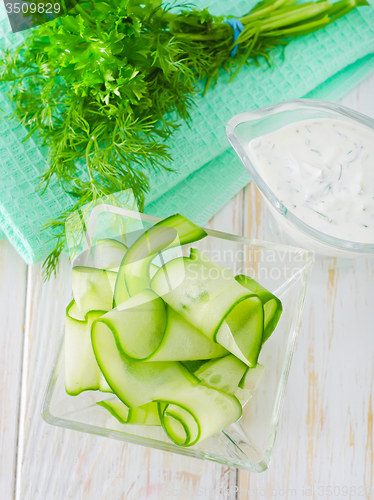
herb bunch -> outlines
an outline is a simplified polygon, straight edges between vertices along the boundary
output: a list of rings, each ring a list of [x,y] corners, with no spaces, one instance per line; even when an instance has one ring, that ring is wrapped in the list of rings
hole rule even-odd
[[[50,149],[49,168],[42,176],[40,188],[44,190],[54,176],[64,189],[73,196],[75,203],[55,220],[46,224],[56,232],[56,246],[44,263],[47,277],[56,270],[59,258],[65,244],[65,221],[71,213],[81,209],[84,205],[116,192],[131,188],[139,207],[143,208],[145,194],[149,188],[146,169],[169,169],[171,159],[165,140],[176,130],[180,119],[187,120],[194,101],[197,80],[205,80],[205,91],[216,82],[221,70],[230,71],[233,79],[243,65],[262,56],[270,62],[270,51],[279,44],[285,45],[293,38],[322,28],[360,5],[367,5],[366,0],[341,0],[332,5],[328,0],[298,4],[296,0],[263,0],[239,20],[244,27],[236,42],[237,50],[233,58],[234,31],[225,17],[212,16],[207,9],[199,10],[189,5],[169,7],[161,5],[161,0],[88,0],[77,4],[63,16],[32,30],[21,47],[8,50],[0,64],[0,80],[11,82],[10,95],[16,106],[15,116],[29,129],[28,138],[36,132],[41,142]]]

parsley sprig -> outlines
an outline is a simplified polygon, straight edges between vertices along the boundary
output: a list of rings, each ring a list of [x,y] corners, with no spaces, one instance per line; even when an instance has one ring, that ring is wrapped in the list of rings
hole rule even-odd
[[[285,45],[293,38],[322,28],[360,5],[367,5],[366,0],[340,0],[332,5],[328,0],[298,4],[293,0],[263,0],[239,20],[245,25],[236,43],[238,47],[235,57],[230,57],[234,42],[234,32],[224,17],[212,16],[207,9],[199,10],[187,4],[180,6],[162,6],[160,0],[90,0],[78,4],[63,16],[32,30],[21,47],[7,50],[0,64],[0,80],[11,82],[10,95],[16,106],[15,116],[29,129],[28,138],[37,132],[40,142],[50,149],[49,166],[41,180],[41,189],[45,189],[54,176],[75,201],[71,207],[45,226],[56,231],[56,246],[44,263],[47,277],[56,271],[59,258],[65,244],[65,221],[71,213],[81,209],[84,205],[116,192],[131,188],[139,207],[143,208],[145,194],[149,188],[146,172],[150,169],[170,169],[171,158],[165,141],[177,128],[180,120],[188,120],[196,91],[196,80],[205,80],[205,91],[216,82],[221,70],[229,71],[234,79],[242,66],[253,60],[258,63],[261,56],[270,62],[270,51],[278,45]]]

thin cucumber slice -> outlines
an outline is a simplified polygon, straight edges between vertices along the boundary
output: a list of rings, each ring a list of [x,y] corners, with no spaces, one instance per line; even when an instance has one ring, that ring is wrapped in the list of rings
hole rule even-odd
[[[140,407],[129,408],[117,399],[109,400],[98,402],[97,404],[108,410],[120,423],[125,424],[140,425],[155,426],[159,426],[161,425],[158,412],[158,405],[154,402],[148,403]]]
[[[142,362],[138,363],[130,362],[121,357],[111,330],[99,318],[92,324],[91,333],[93,349],[99,366],[107,382],[119,399],[128,407],[141,406],[152,401],[156,401],[162,404],[162,410],[160,416],[161,423],[171,439],[184,446],[190,446],[196,443],[199,439],[203,439],[220,431],[226,426],[240,418],[242,408],[237,398],[219,391],[200,385],[198,379],[192,375],[181,363],[168,361],[164,362]],[[181,429],[185,429],[185,438],[179,436]],[[173,415],[177,416],[176,420]]]
[[[150,357],[156,351],[163,339],[167,321],[167,316],[165,304],[163,300],[150,290],[145,290],[129,299],[104,315],[101,320],[111,331],[114,336],[117,346],[122,355],[131,361],[143,361]]]
[[[249,367],[250,365],[249,361],[239,347],[236,342],[233,334],[228,324],[224,321],[221,325],[216,335],[215,340],[218,344],[222,346]]]
[[[72,271],[72,280],[73,296],[79,310],[86,314],[88,311],[97,310],[109,311],[112,307],[113,297],[113,293],[117,276],[117,273],[100,269],[80,266],[75,266]]]
[[[196,370],[194,373],[201,381],[204,385],[223,391],[228,394],[234,394],[238,387],[239,383],[247,369],[247,365],[231,354],[219,359],[209,361]]]
[[[84,316],[73,300],[67,308],[66,315],[65,338],[65,382],[66,392],[70,395],[77,395],[86,390],[95,390],[102,389],[106,392],[111,391],[104,379],[96,361],[92,348],[90,329],[93,321],[105,313],[105,311],[91,311]]]
[[[174,399],[170,398],[168,403],[162,402],[159,407],[160,419],[162,425],[169,438],[175,443],[184,447],[191,446],[202,440],[212,436],[240,418],[242,414],[242,406],[236,397],[202,385],[198,385],[181,391],[178,398]]]
[[[213,358],[219,358],[228,354],[228,351],[220,345],[211,340],[189,323],[186,319],[167,305],[167,323],[165,332],[162,343],[149,359],[151,361],[175,360],[182,361],[195,360],[195,361]]]
[[[248,369],[239,383],[239,387],[242,389],[247,389],[251,391],[257,390],[259,384],[262,377],[264,373],[265,367],[257,362],[257,365],[253,368]]]
[[[114,271],[117,272],[119,268],[123,258],[128,248],[125,244],[114,239],[105,238],[97,240],[96,244],[94,247],[94,267],[101,269]]]
[[[123,243],[113,239],[99,239],[94,247],[94,262],[93,267],[100,269],[112,271],[117,273],[119,269],[124,256],[128,249],[128,247]],[[150,271],[151,278],[157,272],[158,266],[151,264]]]
[[[196,359],[218,358],[227,354],[226,350],[206,337],[171,308],[166,306],[163,300],[156,294],[148,289],[135,295],[101,317],[101,321],[107,325],[114,335],[118,349],[122,355],[130,361],[178,361]]]
[[[199,434],[199,428],[196,420],[191,413],[183,408],[178,407],[178,411],[173,411],[174,405],[168,405],[168,403],[158,403],[159,415],[160,420],[170,439],[176,444],[182,446],[188,446],[188,444],[191,440],[191,435],[198,436]]]
[[[237,345],[241,352],[252,367],[256,366],[257,360],[261,349],[262,343],[264,323],[264,315],[263,306],[260,300],[256,295],[245,299],[237,304],[225,319],[225,320],[234,336]]]
[[[98,389],[100,392],[109,393],[113,393],[112,389],[110,388],[100,370],[100,380]],[[96,362],[96,359],[95,360]]]
[[[158,269],[151,261],[161,252],[203,238],[207,234],[182,216],[176,215],[159,223],[143,234],[128,250],[122,243],[109,239],[99,240],[96,246],[92,268],[75,267],[73,271],[73,300],[67,309],[66,330],[66,389],[69,394],[76,395],[88,389],[112,392],[116,397],[98,403],[122,423],[138,425],[162,425],[169,438],[180,446],[190,446],[218,432],[240,418],[243,406],[248,402],[262,375],[263,367],[256,363],[262,344],[275,328],[282,311],[282,305],[276,297],[250,278],[242,275],[235,278],[230,270],[216,264],[196,249],[192,249],[189,258],[177,258]]]
[[[179,246],[199,240],[207,235],[205,231],[197,226],[180,214],[176,214],[165,219],[156,224],[139,237],[137,241],[132,245],[125,255],[120,267],[114,295],[113,307],[123,302],[127,299],[127,293],[131,296],[147,288],[150,288],[150,266],[152,261],[161,251]]]
[[[162,266],[152,279],[151,288],[174,309],[181,314],[192,324],[213,340],[223,320],[238,302],[254,295],[244,290],[234,279],[231,270],[219,266],[195,249],[191,249],[190,258],[183,257],[175,259]],[[180,276],[184,276],[183,282],[180,281]]]
[[[263,343],[267,340],[275,329],[278,323],[283,310],[281,301],[274,295],[263,287],[253,279],[245,275],[237,275],[235,278],[237,282],[250,291],[258,296],[263,303],[265,316],[264,321],[264,328]]]
[[[98,318],[92,325],[91,330],[92,347],[98,364],[108,384],[120,400],[129,407],[141,406],[155,400],[168,400],[168,396],[181,391],[186,387],[190,387],[199,382],[181,363],[169,361],[163,362],[131,362],[122,357],[117,347],[115,339],[110,328]]]
[[[192,248],[190,257],[175,259],[162,266],[152,279],[151,285],[152,289],[189,322],[210,339],[220,344],[226,349],[231,352],[249,366],[256,364],[263,333],[263,310],[261,301],[255,294],[250,293],[234,279],[231,271],[216,264],[197,250]],[[181,274],[184,278],[181,283]]]

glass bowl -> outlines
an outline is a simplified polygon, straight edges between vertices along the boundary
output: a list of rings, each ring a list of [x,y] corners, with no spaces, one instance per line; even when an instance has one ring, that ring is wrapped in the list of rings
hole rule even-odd
[[[182,247],[178,251],[188,256],[190,246],[204,250],[216,263],[231,268],[235,274],[244,273],[254,278],[280,298],[283,304],[283,313],[276,329],[264,345],[258,361],[265,366],[264,374],[256,391],[252,392],[252,399],[245,405],[241,419],[221,432],[189,448],[179,447],[169,440],[162,428],[127,425],[121,424],[96,402],[112,396],[90,390],[74,397],[65,393],[64,340],[62,341],[46,392],[42,409],[42,415],[45,421],[54,425],[198,458],[205,459],[254,472],[261,472],[267,469],[271,459],[291,362],[308,284],[314,260],[312,253],[302,249],[269,243],[207,229],[208,236],[201,241]],[[88,226],[86,251],[97,238],[103,236],[102,227],[109,227],[108,222],[100,224],[100,217],[119,216],[127,228],[126,238],[128,244],[135,236],[162,219],[102,204],[97,212],[92,214]],[[166,261],[174,257],[175,249],[162,255]],[[82,264],[83,253],[74,264]],[[110,237],[116,236],[112,228]]]
[[[227,124],[226,133],[229,140],[263,196],[272,214],[287,233],[297,244],[321,254],[336,257],[342,257],[349,258],[374,256],[374,244],[368,244],[349,241],[333,237],[315,229],[305,223],[287,209],[272,191],[248,157],[247,146],[251,140],[274,131],[292,123],[308,119],[319,118],[334,118],[369,127],[374,130],[374,120],[364,115],[339,105],[316,100],[299,99],[287,101],[259,109],[239,114],[233,117]]]

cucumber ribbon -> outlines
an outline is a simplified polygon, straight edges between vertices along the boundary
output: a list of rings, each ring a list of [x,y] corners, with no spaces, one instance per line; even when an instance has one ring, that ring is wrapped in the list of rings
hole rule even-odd
[[[65,342],[66,368],[66,391],[73,396],[87,390],[97,390],[113,394],[98,404],[124,424],[143,425],[162,425],[170,440],[181,446],[190,446],[218,432],[241,417],[243,406],[251,397],[248,387],[256,388],[263,371],[257,360],[262,345],[274,329],[282,311],[281,302],[277,298],[249,277],[242,275],[234,277],[231,271],[214,263],[201,252],[192,248],[189,257],[176,258],[157,268],[151,263],[162,251],[192,242],[205,237],[207,233],[182,216],[177,214],[151,227],[128,249],[116,240],[100,240],[96,246],[94,258],[94,267],[73,267],[73,300],[67,308]]]
[[[129,408],[118,399],[113,399],[111,400],[106,400],[96,403],[100,406],[106,409],[122,424],[145,425],[155,426],[160,425],[160,420],[158,412],[158,407],[157,403],[151,402],[139,407]]]

